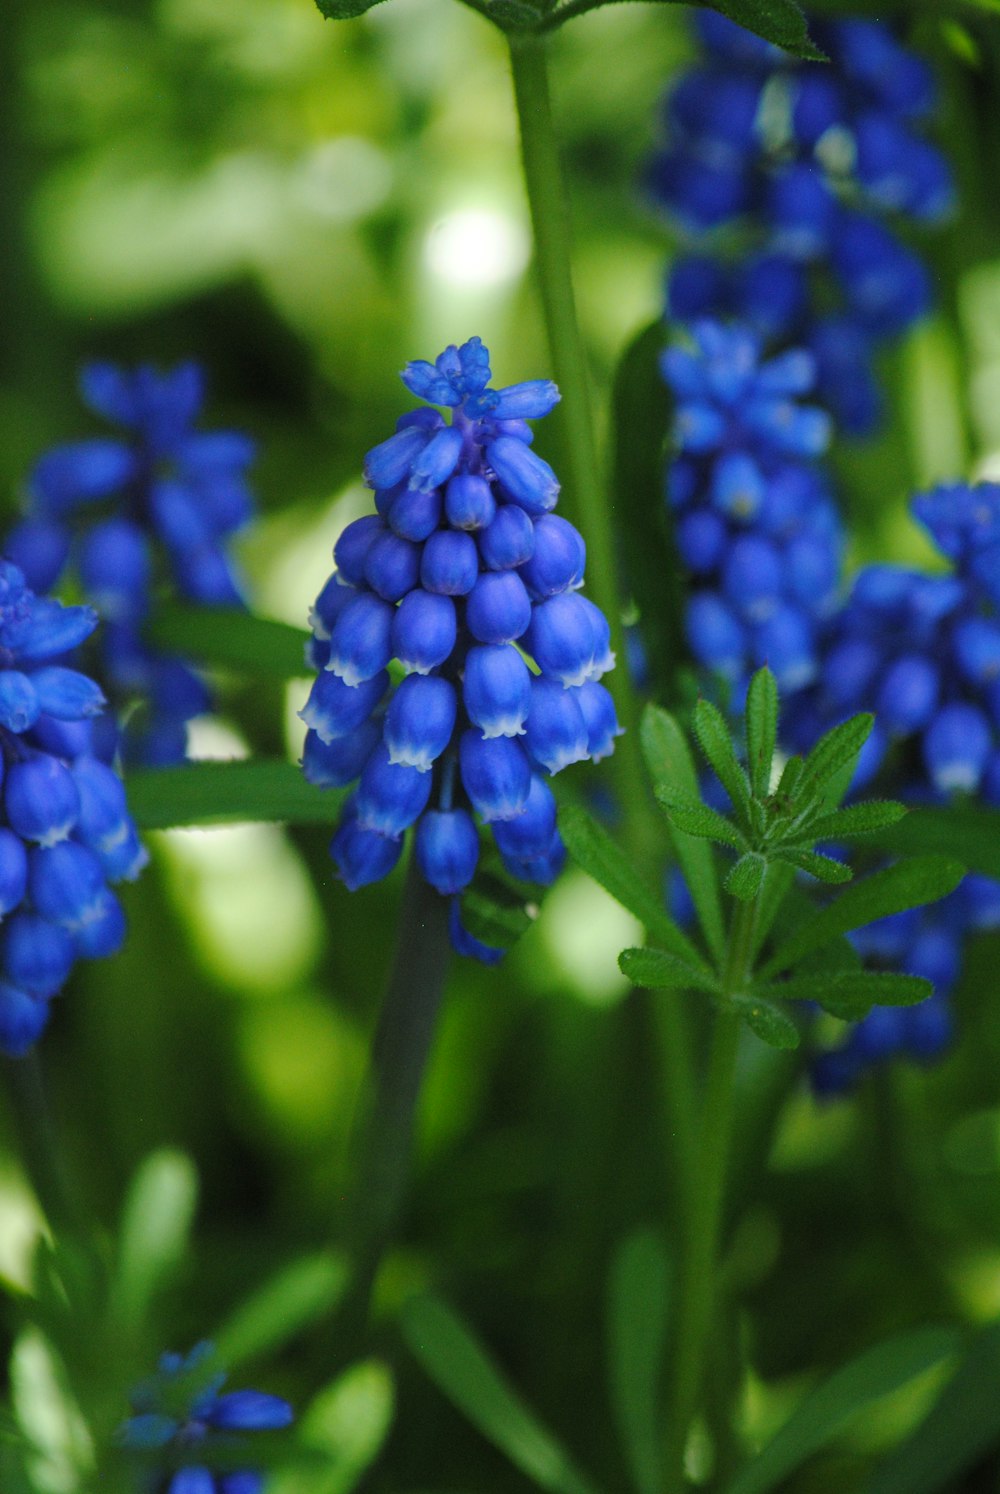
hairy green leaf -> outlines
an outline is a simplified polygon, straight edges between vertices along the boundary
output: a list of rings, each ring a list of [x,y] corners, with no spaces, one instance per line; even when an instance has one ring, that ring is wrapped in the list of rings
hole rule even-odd
[[[773,998],[814,1001],[835,1017],[850,1021],[860,1020],[875,1005],[907,1006],[917,1004],[931,995],[933,988],[929,982],[919,977],[892,972],[861,970],[817,970],[808,974],[800,974],[788,980],[762,985],[758,988],[764,996]]]
[[[502,888],[474,883],[462,894],[461,911],[462,923],[471,936],[492,947],[505,949],[510,947],[526,933],[534,920],[525,905],[524,897],[505,896]]]
[[[741,856],[732,867],[725,878],[723,885],[726,891],[741,901],[750,901],[759,894],[768,866],[766,858],[758,853],[750,852]]]
[[[383,0],[316,0],[317,6],[324,18],[336,20],[354,19],[362,15],[372,8]]]
[[[934,852],[953,857],[963,862],[969,870],[1000,879],[1000,810],[977,804],[952,806],[945,808],[914,808],[899,824],[879,830],[873,837],[875,844],[885,849],[905,853]]]
[[[749,771],[752,791],[757,798],[763,799],[769,793],[771,769],[776,745],[778,713],[778,695],[774,675],[765,666],[753,675],[748,689],[745,713],[746,739]]]
[[[637,987],[656,989],[697,989],[716,995],[719,989],[717,980],[703,967],[697,967],[666,952],[652,948],[631,948],[621,952],[618,961],[620,969]]]
[[[713,8],[769,41],[798,56],[811,60],[826,60],[825,55],[809,39],[805,18],[794,0],[714,0]],[[545,20],[542,29],[552,29],[576,17],[620,0],[565,0]],[[676,3],[676,0],[655,0],[655,4]]]
[[[799,1046],[800,1034],[794,1021],[778,1007],[755,995],[746,996],[731,996],[728,1003],[742,1018],[754,1033],[770,1047],[791,1051]]]
[[[874,716],[869,713],[861,713],[837,725],[822,736],[805,758],[801,777],[797,785],[797,793],[809,792],[817,793],[829,785],[838,775],[845,774],[848,782],[858,757],[873,728]]]
[[[832,902],[801,925],[784,941],[766,962],[759,973],[765,977],[789,968],[840,935],[894,913],[936,901],[955,889],[966,871],[959,863],[935,856],[924,856],[902,861],[853,884]]]
[[[203,607],[166,603],[159,607],[150,627],[150,634],[154,642],[166,649],[205,665],[234,669],[258,677],[286,679],[309,675],[313,672],[304,655],[310,636],[308,632],[278,621],[256,617],[237,609]]]
[[[746,775],[735,754],[730,731],[724,717],[713,703],[701,696],[695,705],[692,720],[695,735],[706,758],[729,796],[735,813],[749,818],[750,790]]]
[[[842,861],[823,854],[808,850],[796,850],[792,848],[781,847],[776,850],[775,854],[798,869],[829,885],[839,885],[849,882],[853,876],[851,868]]]
[[[297,767],[281,760],[192,762],[178,767],[132,770],[127,777],[129,806],[139,828],[147,830],[231,822],[279,821],[297,824],[330,824],[337,821],[345,794],[342,790],[321,789],[307,782]]]
[[[628,1236],[619,1246],[612,1263],[608,1295],[608,1352],[611,1402],[637,1494],[661,1494],[663,1480],[660,1381],[670,1296],[670,1262],[660,1236],[645,1228]]]
[[[906,806],[895,801],[883,800],[871,800],[834,811],[812,822],[809,827],[811,837],[816,841],[843,839],[870,836],[901,821],[908,813]]]
[[[746,838],[727,818],[698,800],[688,799],[670,789],[658,785],[655,790],[656,798],[673,826],[688,835],[720,842],[740,851],[746,848]]]

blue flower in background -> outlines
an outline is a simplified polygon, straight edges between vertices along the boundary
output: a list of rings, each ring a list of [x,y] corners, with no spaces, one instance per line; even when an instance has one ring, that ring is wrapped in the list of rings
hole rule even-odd
[[[29,477],[27,515],[8,538],[5,552],[21,567],[34,590],[46,592],[72,569],[84,595],[107,622],[101,636],[101,672],[116,705],[126,706],[137,697],[146,703],[140,726],[130,723],[125,742],[128,756],[151,763],[170,763],[186,756],[186,721],[210,708],[210,696],[201,678],[180,659],[165,656],[144,641],[143,626],[154,608],[156,591],[165,585],[192,602],[216,606],[240,606],[240,589],[228,551],[229,537],[253,516],[254,507],[246,476],[255,445],[240,432],[203,432],[194,427],[204,401],[203,373],[195,363],[184,363],[163,374],[145,365],[131,372],[101,362],[84,368],[79,387],[85,403],[97,415],[122,428],[122,437],[94,437],[54,448],[39,459]]]
[[[491,390],[488,352],[477,337],[458,348],[451,346],[434,362],[411,362],[401,378],[415,396],[451,411],[451,421],[427,405],[401,417],[395,434],[367,454],[365,471],[377,512],[348,525],[335,546],[336,569],[312,608],[312,661],[319,672],[302,716],[308,727],[302,763],[307,779],[322,786],[344,786],[358,779],[330,848],[342,878],[352,890],[389,874],[402,853],[405,831],[415,827],[415,855],[422,875],[441,894],[455,899],[471,881],[481,856],[477,819],[488,826],[507,873],[531,883],[550,883],[565,860],[548,777],[571,763],[607,756],[619,731],[611,698],[598,679],[613,666],[607,620],[582,593],[585,544],[573,526],[554,513],[560,485],[550,466],[533,452],[530,421],[548,414],[560,397],[553,383],[539,380]],[[451,938],[458,951],[489,961],[498,955],[465,932],[455,903]],[[405,677],[392,684],[391,661]]]
[[[256,1470],[231,1467],[243,1454],[242,1432],[281,1430],[293,1421],[292,1407],[279,1397],[255,1390],[223,1391],[227,1375],[214,1367],[214,1346],[204,1341],[185,1356],[170,1352],[161,1355],[156,1373],[135,1387],[129,1398],[135,1414],[118,1430],[118,1445],[137,1452],[160,1456],[164,1465],[154,1473],[152,1486],[157,1494],[262,1494],[265,1476]],[[213,1451],[217,1462],[226,1454],[226,1468],[213,1470],[211,1464]]]
[[[108,883],[136,877],[147,860],[126,805],[124,787],[113,771],[93,755],[93,724],[106,702],[94,680],[59,661],[89,637],[98,622],[93,610],[34,596],[17,566],[0,560],[0,776],[3,810],[0,826],[0,1052],[19,1057],[31,1047],[47,1023],[51,1000],[65,983],[77,958],[101,958],[118,952],[125,935],[124,913]]]

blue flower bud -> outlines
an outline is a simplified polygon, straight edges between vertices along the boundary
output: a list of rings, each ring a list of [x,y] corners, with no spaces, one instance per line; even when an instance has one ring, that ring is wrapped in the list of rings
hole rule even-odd
[[[42,594],[51,590],[58,581],[69,557],[71,541],[70,531],[62,522],[40,517],[31,517],[23,520],[8,534],[4,543],[4,552],[8,559],[23,572],[28,586],[37,593]]]
[[[483,477],[469,473],[453,476],[448,483],[445,498],[445,511],[449,524],[458,529],[470,531],[481,530],[490,524],[496,513],[497,505],[489,484]]]
[[[512,819],[496,823],[491,829],[497,846],[503,855],[523,860],[529,860],[545,856],[551,847],[556,828],[557,811],[555,798],[545,781],[537,774],[532,774],[528,799],[522,812]]]
[[[525,808],[530,790],[531,773],[526,753],[513,738],[501,737],[486,739],[476,728],[464,731],[460,741],[460,772],[463,785],[473,807],[485,822],[512,819]]]
[[[457,638],[457,622],[454,604],[449,596],[415,588],[403,598],[393,617],[391,640],[393,654],[405,670],[420,674],[426,674],[443,663],[451,653]]]
[[[0,932],[0,958],[5,978],[10,984],[32,996],[49,999],[60,989],[69,975],[75,957],[74,940],[65,929],[32,913],[19,911],[13,913]]]
[[[475,541],[469,534],[453,530],[440,530],[428,539],[424,546],[420,569],[420,583],[426,591],[447,596],[465,595],[472,589],[479,571],[479,558]]]
[[[959,792],[974,793],[978,788],[991,752],[993,735],[988,717],[976,706],[961,702],[954,702],[944,706],[937,712],[923,737],[922,747],[924,762],[932,782],[943,793]]]
[[[474,875],[479,855],[479,836],[471,816],[463,809],[447,811],[426,811],[417,824],[415,850],[420,871],[427,882],[443,895],[456,894],[466,887]]]
[[[305,738],[301,766],[306,780],[319,787],[332,788],[345,786],[359,776],[367,760],[381,738],[381,725],[370,718],[352,732],[325,744],[314,730],[308,731]]]
[[[589,753],[587,725],[575,691],[565,688],[556,681],[543,677],[533,677],[531,705],[526,725],[526,745],[532,758],[554,775],[570,764],[587,759]]]
[[[589,678],[594,661],[595,641],[592,617],[583,599],[574,593],[562,593],[534,606],[526,639],[526,644],[544,674],[554,677],[564,685],[579,685]]]
[[[900,656],[890,667],[883,678],[879,691],[876,710],[884,725],[891,730],[903,733],[921,729],[928,724],[937,706],[940,688],[940,677],[937,669],[929,659],[918,653]]]
[[[144,616],[152,578],[152,558],[149,540],[139,525],[125,519],[111,519],[94,527],[84,539],[79,560],[80,577],[86,593],[105,618]]]
[[[605,687],[591,680],[578,687],[576,697],[586,724],[588,736],[588,758],[596,763],[614,752],[614,739],[623,734],[624,729],[618,723],[613,699]]]
[[[968,618],[957,625],[954,631],[953,638],[956,656],[965,678],[973,685],[980,685],[1000,677],[1000,626],[984,618]]]
[[[488,570],[503,571],[520,566],[532,557],[535,541],[534,524],[523,508],[512,502],[498,505],[495,517],[478,536],[479,553]]]
[[[134,880],[149,862],[148,853],[140,841],[134,825],[130,820],[126,824],[121,835],[111,843],[94,849],[107,879],[113,882],[124,880]]]
[[[342,582],[354,586],[365,585],[365,566],[370,548],[376,539],[386,533],[386,527],[379,515],[366,515],[349,523],[344,529],[335,544],[333,554],[336,566]]]
[[[329,671],[323,671],[314,681],[307,703],[299,715],[306,725],[316,731],[322,741],[328,743],[357,729],[377,706],[389,684],[388,671],[382,671],[370,680],[356,686],[349,686]]]
[[[467,715],[487,739],[500,736],[515,736],[523,734],[531,696],[531,674],[521,655],[511,644],[472,646],[466,656],[463,684],[463,698]]]
[[[870,639],[848,638],[833,645],[825,655],[823,665],[823,688],[835,708],[854,709],[867,697],[881,663],[880,649]]]
[[[308,668],[317,672],[325,669],[329,661],[330,646],[328,640],[325,641],[312,633],[305,643],[303,653],[305,662]]]
[[[910,973],[931,981],[939,993],[945,993],[957,982],[961,966],[960,942],[953,931],[938,927],[924,927],[917,935],[910,947],[907,961]]]
[[[394,764],[385,745],[378,744],[362,771],[354,804],[354,813],[360,827],[388,837],[399,837],[419,816],[426,806],[432,786],[432,774],[414,767]]]
[[[809,619],[795,607],[783,604],[775,608],[769,616],[754,629],[754,658],[760,665],[767,664],[773,674],[780,690],[790,692],[803,688],[815,678],[818,668],[815,637]]]
[[[723,567],[722,578],[723,593],[731,608],[749,621],[762,621],[774,611],[780,597],[784,578],[782,560],[774,546],[767,540],[755,534],[747,534],[737,537],[731,546]]]
[[[412,488],[422,492],[429,492],[445,484],[454,472],[462,452],[463,438],[461,430],[455,425],[444,427],[433,436],[413,463],[409,481]]]
[[[330,853],[348,890],[353,891],[382,879],[393,870],[402,852],[402,839],[382,835],[362,827],[349,813],[330,841]]]
[[[561,397],[559,390],[553,382],[545,380],[532,380],[509,386],[497,391],[498,399],[492,413],[495,420],[526,420],[542,418],[552,410]]]
[[[507,496],[533,517],[549,511],[556,505],[560,486],[551,466],[520,441],[511,436],[500,436],[486,446],[486,457]]]
[[[710,484],[711,500],[717,508],[734,519],[743,520],[751,519],[759,511],[765,492],[765,483],[759,467],[752,457],[746,452],[736,451],[724,455],[715,463]]]
[[[360,593],[354,598],[338,617],[331,635],[329,658],[326,668],[352,688],[372,678],[385,668],[392,657],[391,633],[396,610],[391,604],[370,593]]]
[[[373,489],[389,488],[408,478],[413,465],[431,438],[423,425],[406,427],[378,445],[368,452],[364,461],[364,473],[366,482]],[[344,569],[338,557],[337,565]]]
[[[392,508],[398,498],[409,489],[404,481],[386,489],[376,489],[373,494],[374,505],[377,515],[387,522]]]
[[[693,594],[688,605],[686,619],[686,632],[691,649],[699,663],[732,679],[737,678],[743,668],[746,650],[743,629],[731,611],[714,592],[704,591]]]
[[[70,770],[79,795],[79,814],[75,832],[87,846],[96,851],[111,849],[122,840],[131,824],[124,787],[118,775],[103,762],[91,756],[80,756],[74,762]]]
[[[801,606],[815,616],[826,616],[836,603],[841,559],[839,544],[834,540],[807,535],[801,535],[791,540],[785,552],[784,565],[792,593]]]
[[[23,841],[9,829],[3,826],[0,830],[0,917],[4,917],[21,903],[27,889],[28,865],[28,855]]]
[[[29,995],[4,982],[0,982],[0,1051],[12,1058],[22,1057],[32,1047],[46,1026],[50,1010],[49,1001]]]
[[[71,773],[61,762],[46,754],[37,754],[28,759],[14,763],[8,771],[4,788],[4,800],[9,826],[22,838],[52,846],[67,836],[75,825],[80,811],[79,795]]]
[[[698,509],[684,515],[676,526],[676,541],[679,554],[684,567],[697,576],[704,576],[717,569],[725,553],[729,538],[729,532],[725,522],[719,514],[707,509]]]
[[[469,595],[466,606],[466,624],[474,637],[485,644],[499,644],[513,641],[524,633],[532,619],[532,605],[520,576],[513,571],[490,572],[481,573]]]
[[[339,572],[335,571],[324,586],[310,611],[309,624],[316,636],[321,639],[329,639],[336,622],[341,613],[358,594],[357,590],[351,585],[344,581]]]
[[[47,666],[35,671],[30,679],[41,710],[59,720],[76,721],[100,714],[106,703],[100,688],[90,677],[75,670],[57,666]]]
[[[211,1426],[222,1429],[235,1430],[275,1430],[289,1426],[293,1419],[292,1407],[279,1397],[255,1390],[240,1390],[225,1393],[215,1398],[206,1418]]]
[[[388,531],[376,536],[367,552],[365,563],[365,580],[379,596],[390,602],[398,601],[417,584],[421,562],[421,547]]]
[[[546,886],[554,882],[564,868],[567,856],[566,849],[558,830],[553,835],[551,843],[544,854],[530,859],[519,858],[502,854],[503,865],[509,874],[521,880]]]
[[[390,762],[427,772],[449,743],[455,726],[457,707],[455,688],[440,676],[411,674],[399,684],[390,701],[386,715],[383,736]]]
[[[533,598],[543,598],[555,595],[582,584],[586,555],[585,544],[582,537],[572,524],[555,514],[547,514],[536,520],[534,526],[534,550],[529,560],[520,567],[519,573]]]
[[[31,494],[43,511],[54,516],[69,512],[80,504],[104,497],[128,483],[135,473],[135,457],[128,447],[115,440],[98,438],[67,444],[50,450],[36,464],[29,478]]]
[[[461,906],[459,897],[451,899],[449,910],[449,939],[455,952],[465,957],[474,958],[484,965],[491,967],[497,965],[503,958],[505,953],[504,949],[488,945],[477,939],[466,930],[461,919]]]
[[[17,734],[25,733],[35,723],[41,711],[41,706],[31,679],[19,671],[5,668],[0,673],[0,725]]]
[[[386,516],[390,529],[401,538],[415,542],[422,542],[436,530],[440,522],[442,509],[440,492],[435,488],[426,491],[409,488],[400,491],[393,499]]]
[[[106,886],[104,872],[96,856],[83,846],[72,841],[65,841],[52,847],[33,849],[29,857],[28,886],[34,910],[43,917],[71,931],[76,931],[100,914]]]

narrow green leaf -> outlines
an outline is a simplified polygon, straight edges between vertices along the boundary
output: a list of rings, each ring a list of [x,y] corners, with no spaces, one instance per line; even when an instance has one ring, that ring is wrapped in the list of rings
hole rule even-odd
[[[669,916],[659,896],[649,888],[626,855],[607,832],[580,805],[568,805],[560,808],[560,830],[569,852],[578,865],[639,920],[651,936],[672,953],[702,969],[706,968],[695,946]]]
[[[757,988],[765,998],[815,1001],[832,1015],[843,1020],[855,1021],[865,1016],[874,1005],[907,1006],[917,1004],[931,996],[933,988],[929,982],[918,977],[892,972],[861,970],[821,970],[800,974],[788,980],[762,985]]]
[[[735,813],[749,818],[750,790],[746,775],[735,754],[729,727],[718,708],[701,696],[696,703],[692,719],[694,733],[705,756],[729,796]]]
[[[895,801],[871,800],[837,810],[823,816],[811,823],[809,827],[810,834],[814,841],[844,839],[869,836],[900,822],[908,813],[906,806]]]
[[[718,994],[718,981],[702,967],[697,967],[664,951],[651,948],[631,948],[621,952],[618,959],[620,970],[638,987],[652,989],[695,989],[714,994]]]
[[[899,862],[855,883],[793,932],[764,964],[759,973],[766,977],[787,969],[840,935],[894,913],[936,901],[954,890],[963,877],[965,869],[959,863],[935,856],[922,856]]]
[[[960,1475],[1000,1441],[1000,1325],[993,1324],[978,1336],[924,1420],[904,1443],[891,1453],[864,1487],[863,1494],[932,1494],[957,1487]]]
[[[463,924],[471,936],[495,948],[509,948],[518,941],[531,926],[533,919],[529,913],[522,897],[517,901],[502,896],[501,889],[473,885],[462,894],[461,914]]]
[[[741,901],[750,901],[757,896],[761,888],[767,869],[768,863],[765,857],[756,852],[750,852],[741,856],[731,868],[723,883],[725,890]]]
[[[936,808],[915,808],[899,824],[879,830],[873,837],[874,843],[885,849],[904,853],[935,852],[963,862],[969,870],[1000,879],[1000,810],[978,804]]]
[[[807,791],[815,792],[824,789],[838,774],[846,773],[849,780],[862,748],[870,735],[874,724],[874,716],[869,713],[861,713],[839,724],[823,735],[805,758],[801,776],[795,792],[800,795]]]
[[[188,1156],[180,1151],[165,1149],[150,1154],[140,1165],[131,1182],[123,1209],[114,1292],[118,1312],[131,1323],[141,1322],[156,1291],[163,1286],[184,1259],[199,1189],[196,1169]]]
[[[794,1021],[778,1007],[757,996],[731,996],[728,1003],[742,1018],[753,1032],[770,1047],[786,1050],[798,1048],[800,1041],[800,1034]]]
[[[627,1237],[615,1253],[609,1282],[608,1305],[608,1353],[611,1403],[637,1494],[661,1494],[663,1482],[660,1381],[670,1298],[670,1262],[659,1234],[642,1228]]]
[[[795,873],[792,867],[784,863],[771,861],[768,865],[759,897],[757,915],[755,920],[753,953],[755,958],[763,947],[794,883]]]
[[[256,677],[286,679],[309,675],[313,672],[305,657],[305,649],[310,637],[307,631],[278,621],[260,618],[236,608],[213,608],[166,603],[159,606],[150,627],[150,634],[154,642],[165,649],[205,665],[234,669]]]
[[[810,41],[805,15],[794,0],[713,0],[712,7],[742,26],[791,53],[806,60],[826,61],[825,54]]]
[[[392,1376],[387,1366],[375,1359],[354,1364],[312,1399],[298,1425],[298,1444],[320,1458],[311,1466],[306,1483],[299,1468],[278,1469],[267,1482],[268,1494],[299,1494],[306,1488],[309,1494],[349,1494],[379,1454],[391,1425],[395,1400]]]
[[[769,792],[772,763],[776,746],[778,711],[778,695],[774,675],[765,666],[753,675],[748,689],[745,713],[745,721],[749,771],[752,790],[756,798],[765,798]]]
[[[211,1337],[215,1345],[217,1359],[228,1368],[261,1355],[272,1353],[304,1329],[330,1314],[341,1298],[348,1279],[347,1266],[341,1258],[326,1251],[300,1258],[273,1277],[242,1303]]]
[[[643,714],[640,732],[641,744],[653,787],[675,787],[690,799],[697,799],[699,792],[697,772],[684,734],[675,718],[660,707],[648,705]],[[671,825],[671,839],[684,879],[691,895],[707,946],[717,959],[721,959],[725,946],[725,931],[713,850],[702,839],[688,835]]]
[[[754,1460],[727,1485],[724,1494],[764,1494],[783,1485],[786,1478],[834,1440],[860,1411],[894,1392],[934,1367],[956,1350],[960,1337],[954,1330],[922,1328],[887,1340],[858,1356],[805,1396],[785,1423]]]
[[[130,809],[140,829],[147,830],[193,825],[254,821],[282,821],[297,824],[333,824],[339,817],[345,791],[321,789],[307,782],[297,767],[281,760],[225,761],[192,762],[178,767],[133,770],[126,777]]]
[[[403,1310],[401,1328],[409,1349],[441,1391],[494,1446],[498,1447],[523,1474],[554,1494],[593,1494],[593,1485],[577,1470],[561,1444],[538,1420],[478,1340],[448,1305],[430,1295],[411,1300]]]
[[[666,813],[671,825],[688,835],[720,842],[741,851],[746,847],[745,837],[728,819],[700,801],[687,799],[670,789],[657,786],[654,792],[657,800]]]
[[[341,20],[358,18],[376,5],[382,0],[316,0],[317,7],[325,19]]]
[[[852,880],[853,874],[852,869],[843,862],[835,858],[809,850],[797,850],[785,847],[778,847],[774,854],[798,869],[807,873],[825,884],[838,885],[844,884]]]
[[[803,772],[804,765],[803,760],[800,756],[791,756],[784,764],[774,795],[778,799],[789,799],[794,796]]]

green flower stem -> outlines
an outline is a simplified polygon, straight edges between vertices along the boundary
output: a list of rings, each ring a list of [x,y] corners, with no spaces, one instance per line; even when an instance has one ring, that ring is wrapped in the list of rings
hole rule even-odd
[[[416,1109],[440,1009],[450,958],[447,900],[427,885],[411,856],[398,921],[395,951],[373,1044],[369,1070],[358,1106],[351,1145],[353,1153],[353,1193],[348,1217],[354,1276],[349,1313],[352,1326],[363,1332],[373,1283],[383,1254],[393,1234],[409,1181]]]
[[[56,1144],[55,1132],[47,1103],[40,1065],[35,1052],[20,1058],[3,1060],[10,1113],[22,1164],[53,1233],[77,1229],[80,1223],[78,1211],[70,1193],[62,1163]]]
[[[741,1023],[738,1015],[722,1006],[715,1015],[704,1095],[700,1139],[696,1160],[696,1185],[692,1190],[683,1245],[682,1288],[676,1333],[672,1398],[668,1415],[666,1461],[668,1494],[675,1494],[684,1488],[684,1456],[691,1425],[699,1407],[716,1307],[719,1243],[733,1112],[735,1064]],[[737,903],[732,914],[723,971],[724,997],[741,991],[751,967],[757,900]]]

